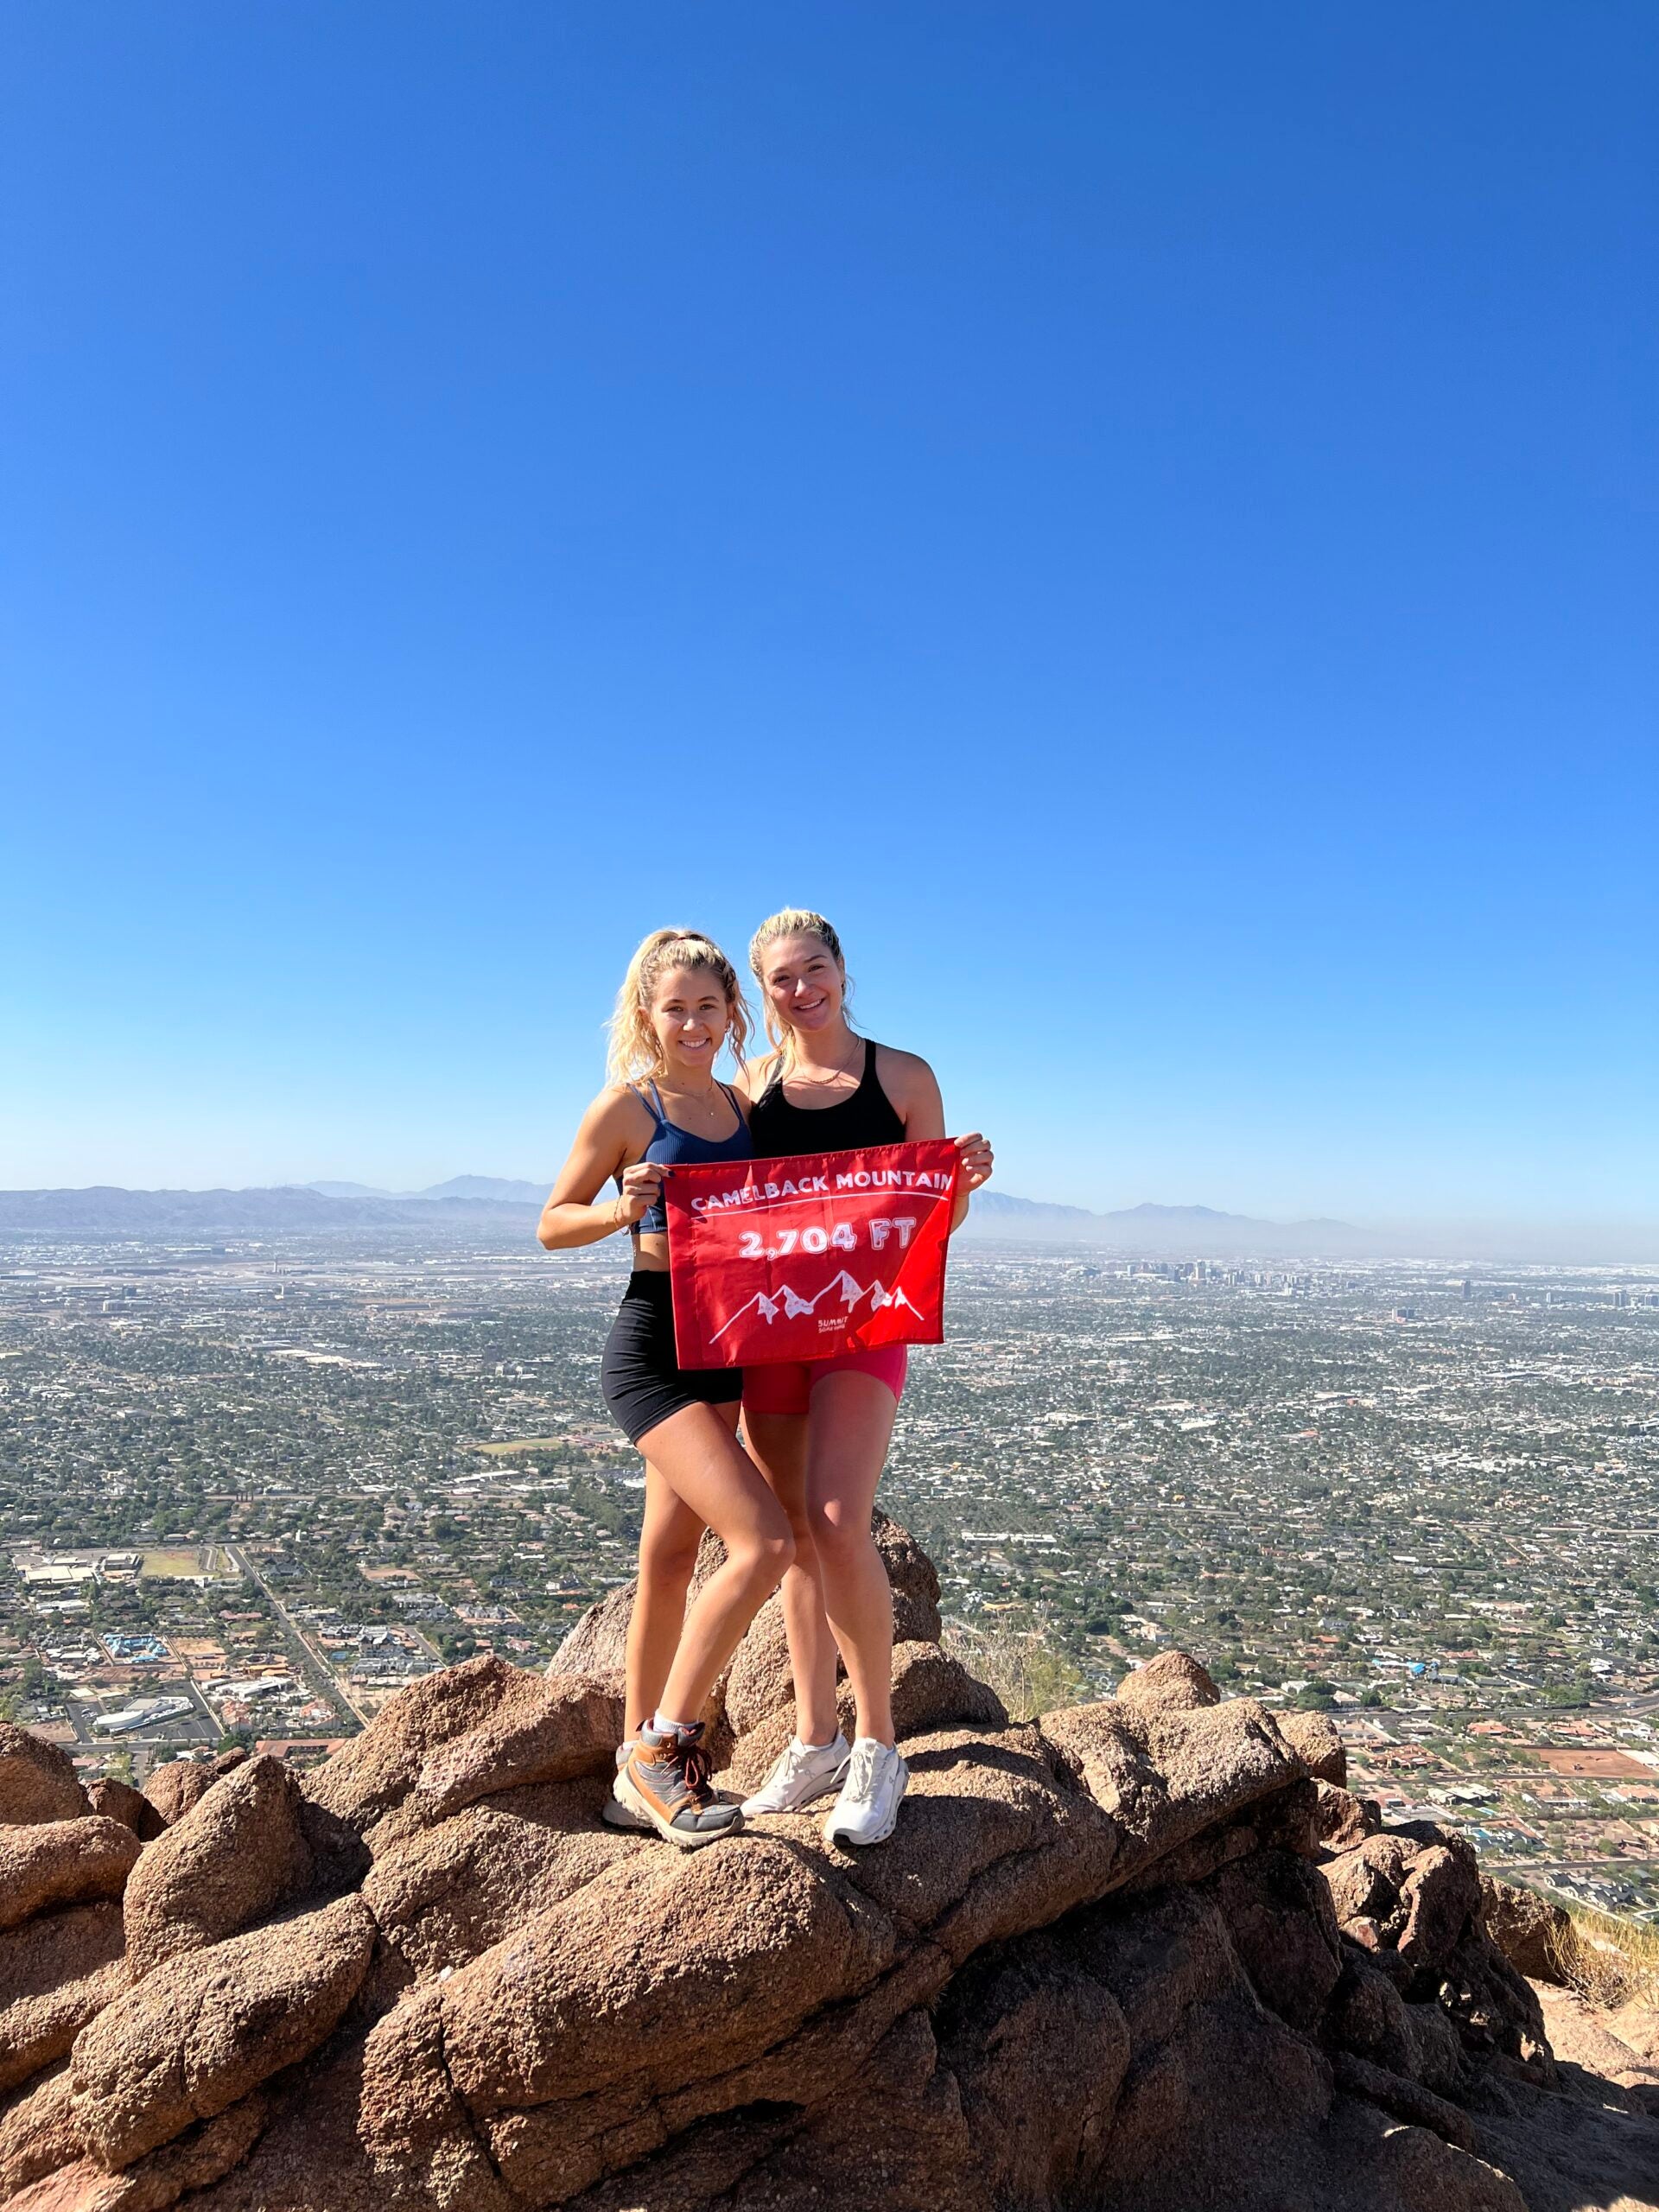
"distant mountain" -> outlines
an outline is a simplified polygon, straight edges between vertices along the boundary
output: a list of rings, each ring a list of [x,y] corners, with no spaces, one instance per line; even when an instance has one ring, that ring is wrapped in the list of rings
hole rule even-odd
[[[403,1194],[424,1200],[479,1200],[514,1205],[534,1204],[538,1209],[543,1205],[552,1183],[551,1176],[541,1182],[474,1175],[460,1175],[417,1192]]]
[[[975,1197],[965,1233],[1020,1242],[1088,1243],[1146,1255],[1297,1257],[1376,1254],[1380,1239],[1340,1221],[1320,1219],[1281,1224],[1240,1216],[1199,1205],[1170,1206],[1145,1203],[1132,1208],[1099,1213],[1069,1206],[1035,1202],[988,1190]]]
[[[543,1204],[547,1185],[519,1179],[462,1174],[418,1192],[394,1194],[352,1182],[210,1191],[131,1191],[109,1185],[73,1190],[0,1192],[0,1230],[134,1235],[221,1231],[256,1234],[429,1223],[435,1217],[495,1219],[527,1216]],[[1353,1256],[1378,1251],[1379,1239],[1341,1222],[1318,1220],[1281,1224],[1203,1207],[1145,1205],[1104,1214],[987,1190],[976,1197],[966,1226],[969,1235],[1038,1244],[1095,1244],[1133,1254],[1209,1256]]]
[[[328,1197],[343,1198],[363,1198],[413,1201],[476,1200],[518,1205],[533,1203],[539,1208],[544,1201],[551,1179],[545,1183],[474,1175],[461,1175],[418,1191],[396,1192],[350,1181],[315,1181],[303,1187]]]

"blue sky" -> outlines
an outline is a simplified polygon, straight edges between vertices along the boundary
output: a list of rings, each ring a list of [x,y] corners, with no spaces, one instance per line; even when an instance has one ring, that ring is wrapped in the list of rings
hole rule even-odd
[[[601,1072],[601,1020],[633,939],[660,920],[695,922],[736,944],[779,903],[820,905],[842,929],[868,1027],[935,1058],[952,1121],[993,1133],[1007,1189],[1092,1205],[1189,1200],[1283,1217],[1656,1219],[1655,435],[1657,40],[1640,3],[1391,8],[937,4],[589,8],[292,0],[46,8],[9,0],[1,396],[11,449],[3,530],[0,1185],[548,1173]]]

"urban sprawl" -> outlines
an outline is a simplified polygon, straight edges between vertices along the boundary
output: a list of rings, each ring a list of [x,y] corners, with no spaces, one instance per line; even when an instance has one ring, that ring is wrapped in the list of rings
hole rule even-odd
[[[1490,1866],[1605,1910],[1659,1918],[1659,1271],[1403,1264],[1233,1265],[962,1243],[952,1257],[947,1343],[914,1354],[883,1497],[938,1563],[950,1634],[966,1656],[1019,1661],[1052,1700],[1100,1694],[1160,1647],[1193,1650],[1229,1692],[1330,1710],[1346,1736],[1357,1783],[1399,1819],[1419,1808],[1467,1829]],[[88,1777],[253,1741],[305,1763],[353,1732],[410,1679],[478,1650],[543,1667],[587,1605],[630,1574],[642,1489],[639,1459],[607,1421],[599,1398],[599,1351],[620,1288],[618,1254],[544,1255],[505,1227],[192,1243],[10,1238],[0,1250],[0,1711],[67,1745]]]

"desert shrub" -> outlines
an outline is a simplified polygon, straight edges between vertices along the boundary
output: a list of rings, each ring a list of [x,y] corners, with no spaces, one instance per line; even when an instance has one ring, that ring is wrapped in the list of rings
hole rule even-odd
[[[952,1622],[944,1626],[942,1646],[976,1677],[995,1689],[1013,1719],[1027,1719],[1078,1700],[1084,1689],[1084,1677],[1067,1655],[1045,1642],[1039,1630],[1009,1626],[982,1630]]]

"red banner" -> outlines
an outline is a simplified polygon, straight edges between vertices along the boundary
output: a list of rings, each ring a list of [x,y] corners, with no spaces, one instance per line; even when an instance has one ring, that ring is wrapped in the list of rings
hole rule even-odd
[[[782,1158],[671,1166],[664,1179],[677,1359],[690,1369],[810,1361],[887,1344],[942,1341],[945,1256],[958,1166],[955,1144],[940,1140]]]

